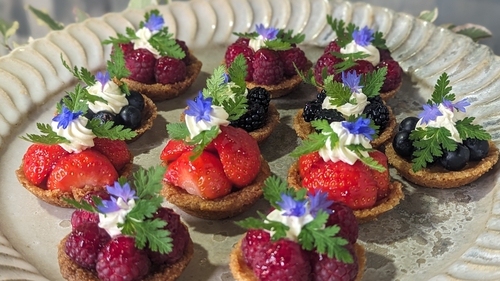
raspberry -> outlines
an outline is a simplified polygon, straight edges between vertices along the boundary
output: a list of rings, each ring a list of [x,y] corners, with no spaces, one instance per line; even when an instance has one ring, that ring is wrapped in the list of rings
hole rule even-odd
[[[126,68],[131,72],[129,78],[138,82],[142,83],[151,84],[155,82],[154,73],[154,68],[156,60],[153,54],[149,51],[145,49],[137,49],[128,53],[124,56]]]
[[[348,281],[355,280],[359,270],[359,266],[356,257],[354,253],[354,249],[352,244],[344,245],[349,251],[353,257],[353,263],[344,263],[339,261],[334,258],[329,258],[325,255],[314,253],[313,252],[311,262],[312,264],[312,281],[334,280],[343,281]]]
[[[341,49],[336,42],[337,41],[331,41],[326,47],[324,50],[324,53],[336,52],[339,53]]]
[[[105,281],[112,281],[116,280],[129,281],[141,280],[144,276],[148,274],[151,263],[144,250],[138,250],[135,246],[135,239],[127,236],[118,236],[111,239],[99,252],[96,267],[97,274],[99,279]]]
[[[185,42],[186,41],[184,41],[177,39],[176,40],[177,44],[179,45],[184,52],[185,53],[185,57],[181,60],[186,64],[184,65],[189,65],[191,62],[189,56],[189,50]]]
[[[246,236],[242,239],[241,248],[242,252],[246,262],[250,267],[253,267],[253,264],[256,259],[260,249],[266,244],[270,242],[270,235],[267,231],[260,229],[251,229],[247,231]]]
[[[98,197],[102,199],[103,200],[110,200],[110,194],[103,190],[99,190],[97,191],[92,191],[83,196],[81,200],[83,200],[90,204],[94,207],[96,207],[96,204],[94,203],[92,198],[94,197]]]
[[[239,54],[243,54],[246,60],[247,66],[247,76],[245,77],[246,81],[252,81],[253,72],[254,72],[252,64],[254,57],[254,52],[252,48],[251,48],[247,45],[243,45],[237,42],[232,44],[227,48],[225,55],[225,59],[226,67],[228,68]]]
[[[254,87],[248,91],[247,97],[248,103],[257,103],[261,104],[264,108],[267,113],[268,109],[270,101],[270,95],[268,91],[264,88],[258,87]]]
[[[124,53],[124,54],[128,54],[130,52],[134,50],[134,46],[133,43],[126,43],[122,44],[119,44],[119,45]]]
[[[352,244],[356,243],[358,236],[358,224],[355,216],[351,208],[339,201],[335,201],[329,208],[332,212],[329,217],[327,223],[326,221],[326,226],[338,225],[340,228],[338,235],[348,240]]]
[[[345,119],[341,113],[335,109],[320,109],[316,114],[314,120],[327,120],[329,124],[330,123],[335,122],[345,121]]]
[[[393,59],[389,50],[387,49],[378,49],[380,57],[380,61],[381,61],[388,59],[393,60]]]
[[[250,45],[249,44],[250,39],[249,38],[241,37],[239,38],[235,41],[236,44],[240,44],[246,46]]]
[[[322,102],[316,99],[308,102],[305,104],[302,116],[303,116],[305,122],[310,122],[314,120],[315,120],[317,114],[322,108]]]
[[[379,126],[379,134],[384,131],[388,124],[390,119],[389,112],[389,111],[386,105],[382,103],[372,102],[367,105],[366,106],[363,111],[363,114],[365,114],[367,118],[373,120],[374,124],[378,126]]]
[[[298,70],[303,71],[306,69],[307,59],[304,52],[300,49],[296,47],[283,51],[277,51],[280,57],[283,62],[284,68],[284,73],[286,77],[291,77],[297,74],[295,67],[296,66]]]
[[[275,85],[279,83],[284,80],[284,70],[283,63],[280,58],[277,52],[272,50],[262,48],[255,53],[254,58],[252,65],[254,70],[253,75],[253,81],[258,84],[267,85]]]
[[[372,63],[366,60],[357,60],[356,63],[356,65],[348,69],[347,72],[349,72],[353,70],[355,70],[357,75],[359,76],[361,74],[370,73],[374,71],[375,69],[375,68]]]
[[[381,89],[381,92],[388,92],[397,88],[401,82],[402,80],[402,74],[403,72],[401,68],[398,63],[394,60],[390,59],[385,59],[387,60],[382,60],[377,66],[377,68],[380,68],[387,67],[387,73],[386,78],[383,85]]]
[[[78,209],[73,212],[71,217],[71,221],[72,229],[76,229],[79,225],[87,223],[99,223],[99,217],[97,213],[94,213],[83,210]]]
[[[324,53],[318,60],[314,68],[314,74],[316,82],[322,85],[323,83],[323,79],[322,74],[324,69],[326,68],[326,72],[327,76],[335,74],[335,67],[333,66],[343,61],[342,60],[342,59],[336,57],[330,53]],[[337,79],[341,79],[341,76],[337,74],[338,75],[335,75],[335,81],[340,81]]]
[[[256,130],[263,127],[266,122],[266,117],[267,113],[262,105],[258,103],[249,103],[247,108],[247,112],[242,115],[238,120],[231,121],[230,125],[236,127],[241,128],[248,132]]]
[[[75,263],[84,268],[93,270],[96,264],[99,250],[111,239],[105,230],[98,227],[97,223],[86,223],[80,225],[73,229],[73,230],[68,237],[65,243],[65,252]]]
[[[166,84],[171,84],[182,81],[185,79],[187,72],[185,63],[181,60],[165,56],[158,59],[156,62],[154,70],[154,76],[157,83]]]

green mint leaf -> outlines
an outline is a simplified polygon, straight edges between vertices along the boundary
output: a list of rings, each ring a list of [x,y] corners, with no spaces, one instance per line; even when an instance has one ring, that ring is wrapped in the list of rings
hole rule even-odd
[[[233,32],[233,34],[241,38],[257,39],[256,38],[260,35],[256,32],[248,33],[243,33]]]
[[[73,69],[64,61],[64,60],[61,53],[61,59],[63,66],[79,80],[85,83],[86,85],[91,86],[95,84],[96,83],[95,76],[91,74],[88,70],[83,67],[80,68],[80,71],[76,65]]]
[[[277,38],[279,38],[284,42],[286,42],[292,44],[298,44],[302,43],[305,39],[305,34],[299,33],[294,35],[293,32],[293,30],[288,30],[286,31],[282,29],[280,29],[277,35]]]
[[[189,131],[186,124],[184,123],[170,123],[166,125],[166,129],[168,133],[169,137],[169,138],[177,140],[183,140],[187,139],[190,135]]]
[[[451,101],[455,100],[455,95],[450,93],[453,87],[449,86],[449,82],[450,84],[449,78],[446,72],[443,72],[439,78],[438,79],[431,97],[431,100],[428,101],[428,104],[433,104],[431,103],[437,104],[442,103],[444,98],[445,99]]]
[[[443,153],[443,149],[450,151],[456,150],[457,144],[454,140],[450,139],[451,135],[448,129],[442,127],[438,128],[432,127],[426,127],[426,129],[418,128],[410,133],[410,139],[413,140],[413,144],[416,149],[413,154],[414,155],[412,169],[416,172],[426,167],[428,163],[432,163],[435,157],[441,157]]]
[[[55,144],[65,143],[69,143],[69,141],[65,138],[58,135],[54,132],[49,124],[37,123],[37,127],[43,135],[29,134],[25,135],[27,136],[21,136],[20,138],[26,141],[28,141],[34,143],[38,143],[50,145]]]
[[[150,198],[157,195],[162,189],[162,183],[166,169],[165,167],[161,166],[157,166],[155,167],[150,167],[148,170],[142,169],[139,170],[133,174],[134,180],[134,185],[136,188],[137,196],[141,198]]]
[[[43,11],[35,8],[28,4],[28,8],[30,12],[32,12],[39,22],[40,23],[44,24],[52,30],[60,30],[64,29],[64,24],[61,23],[56,21],[52,18],[51,19],[50,15]]]
[[[472,138],[482,140],[487,140],[491,139],[491,135],[481,126],[476,124],[472,124],[475,118],[473,117],[467,117],[462,120],[457,121],[455,126],[458,132],[461,139],[464,140],[468,138]]]
[[[113,140],[126,140],[131,139],[137,135],[137,133],[128,128],[126,128],[122,125],[114,125],[114,122],[110,121],[103,124],[100,123],[100,120],[92,119],[87,123],[86,127],[91,130],[97,137],[102,138],[107,138]]]
[[[386,77],[387,71],[387,67],[383,67],[376,70],[372,72],[364,74],[362,78],[361,77],[361,81],[365,81],[365,84],[362,90],[365,95],[369,98],[377,96],[380,94],[380,90],[384,83]]]
[[[119,80],[126,77],[130,76],[130,72],[126,67],[123,50],[117,44],[113,44],[114,49],[110,56],[110,60],[107,61],[107,70],[109,73],[111,78],[115,78]],[[127,85],[124,82],[123,85]],[[126,93],[128,94],[128,90]],[[128,87],[125,88],[128,89]]]

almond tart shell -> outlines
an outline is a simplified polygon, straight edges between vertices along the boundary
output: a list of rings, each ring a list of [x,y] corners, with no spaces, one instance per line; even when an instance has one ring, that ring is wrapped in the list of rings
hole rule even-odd
[[[153,122],[157,117],[157,107],[153,101],[145,95],[142,95],[144,99],[144,107],[142,111],[142,115],[141,124],[138,128],[134,130],[137,134],[136,136],[131,139],[125,141],[128,143],[130,143],[136,140],[140,137],[147,131],[152,128],[153,124]]]
[[[459,187],[471,183],[487,172],[498,162],[499,154],[498,148],[490,139],[489,144],[490,148],[486,157],[479,161],[470,161],[461,171],[449,171],[437,164],[426,167],[415,173],[412,168],[413,163],[410,161],[397,155],[391,143],[386,144],[385,153],[388,158],[388,162],[395,167],[399,174],[409,181],[424,187],[437,188],[442,188],[442,189]]]
[[[404,194],[402,188],[402,184],[398,181],[391,181],[389,187],[388,193],[386,197],[377,201],[373,207],[365,209],[353,210],[353,212],[356,218],[358,223],[362,223],[374,220],[376,220],[378,216],[392,209],[399,204],[402,199],[404,199]],[[290,186],[294,187],[297,191],[302,188],[302,182],[299,170],[299,162],[295,161],[289,169],[287,180]]]
[[[389,113],[389,121],[387,126],[383,132],[376,138],[370,142],[373,148],[379,147],[392,138],[393,133],[397,125],[397,122],[395,117],[390,106],[387,106]],[[298,110],[297,114],[293,117],[293,127],[297,134],[301,139],[305,139],[311,134],[315,131],[313,127],[310,122],[306,122],[303,117],[303,108]]]
[[[69,192],[64,192],[58,189],[52,190],[47,189],[45,182],[40,186],[35,185],[27,179],[23,169],[24,161],[22,161],[21,165],[15,172],[18,179],[22,186],[30,192],[41,200],[49,204],[61,207],[68,208],[74,208],[74,206],[64,201],[63,199],[73,199],[77,201],[80,201],[82,197],[89,193],[93,191],[99,191],[107,189],[105,186],[94,186],[86,185],[81,188],[74,188]],[[130,161],[118,172],[119,176],[127,177],[131,174],[133,166],[133,156],[130,152]]]
[[[229,266],[235,280],[242,281],[260,281],[255,275],[252,270],[247,264],[244,257],[241,247],[242,240],[240,239],[234,246],[230,254]],[[358,261],[358,273],[356,277],[355,281],[359,281],[362,279],[364,271],[366,264],[366,259],[365,250],[363,246],[355,242],[354,247],[354,251]]]
[[[190,238],[187,242],[183,254],[179,260],[172,264],[161,266],[152,270],[145,278],[140,280],[147,281],[172,281],[177,279],[182,273],[192,259],[194,252],[193,240]],[[96,272],[82,268],[72,260],[70,258],[65,252],[65,243],[69,235],[69,234],[60,241],[58,248],[58,260],[61,274],[66,280],[73,281],[100,281]],[[183,223],[183,227],[187,228]]]
[[[244,212],[258,201],[261,197],[263,193],[262,189],[264,182],[271,174],[270,167],[261,155],[261,167],[259,172],[253,182],[248,186],[232,192],[225,196],[211,200],[207,200],[195,195],[191,195],[183,189],[163,180],[163,188],[160,193],[166,200],[175,205],[185,212],[193,216],[204,219],[215,220],[223,219],[235,216]]]
[[[202,66],[202,62],[197,59],[191,52],[189,52],[190,64],[186,65],[186,77],[184,80],[171,84],[160,84],[162,83],[147,84],[135,81],[131,79],[125,78],[120,79],[127,84],[129,89],[137,91],[146,96],[150,98],[152,101],[157,102],[165,100],[174,98],[185,92],[195,81],[200,71]]]

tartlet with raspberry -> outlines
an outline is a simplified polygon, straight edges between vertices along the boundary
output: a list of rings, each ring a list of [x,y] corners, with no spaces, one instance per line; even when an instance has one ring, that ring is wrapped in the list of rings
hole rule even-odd
[[[355,217],[351,209],[341,202],[329,200],[324,192],[306,195],[307,191],[303,189],[297,191],[287,187],[286,183],[275,177],[269,177],[264,188],[264,197],[271,203],[273,210],[266,216],[260,213],[261,219],[249,218],[237,224],[249,229],[244,236],[234,247],[230,256],[230,269],[236,280],[244,281],[265,280],[361,280],[366,260],[364,248],[356,242],[358,237],[358,225]]]
[[[359,74],[355,71],[341,72],[341,82],[335,81],[333,75],[328,76],[324,81],[323,89],[317,95],[317,99],[307,102],[303,109],[300,109],[293,120],[293,127],[300,138],[304,139],[314,132],[314,129],[310,122],[314,120],[326,120],[328,123],[344,121],[351,116],[357,117],[362,115],[372,120],[377,127],[378,136],[371,141],[372,147],[378,147],[390,140],[397,125],[396,119],[392,112],[391,108],[386,104],[380,96],[379,92],[385,78],[387,68],[383,67],[369,74]],[[315,81],[310,76],[303,79],[314,85]]]
[[[212,104],[212,98],[205,98],[201,92],[194,101],[188,100],[188,107],[185,111],[185,123],[167,124],[170,139],[161,153],[160,158],[167,167],[164,180],[164,187],[161,193],[170,202],[191,215],[207,219],[221,219],[231,217],[241,213],[254,204],[262,195],[262,188],[264,180],[270,175],[270,169],[268,164],[261,155],[257,141],[243,129],[229,126],[230,120],[241,115],[244,109],[243,104],[231,103],[231,107],[219,106]]]
[[[86,118],[85,113],[88,108],[88,104],[80,100],[93,100],[96,98],[89,94],[87,90],[78,84],[73,91],[67,94],[57,106],[56,115],[52,120],[52,124],[36,124],[42,135],[29,134],[22,138],[33,143],[27,150],[23,157],[22,162],[16,173],[19,182],[29,191],[42,200],[50,204],[63,207],[72,207],[64,199],[70,198],[78,200],[90,191],[101,190],[118,179],[119,175],[127,176],[131,171],[133,157],[124,140],[135,137],[136,133],[121,126],[114,126],[113,122],[106,122],[102,124],[99,120]]]
[[[171,209],[162,207],[163,198],[157,194],[162,188],[161,182],[165,169],[160,167],[137,171],[134,175],[135,181],[135,189],[131,189],[130,184],[123,178],[108,187],[106,192],[95,193],[85,197],[80,203],[75,201],[70,202],[78,208],[71,216],[72,232],[62,239],[58,246],[58,260],[61,274],[66,280],[75,281],[85,280],[90,281],[133,280],[176,280],[181,274],[190,261],[193,255],[193,244],[187,228],[180,220],[180,216]]]
[[[297,189],[305,188],[313,195],[321,191],[327,193],[330,200],[341,201],[353,209],[355,215],[359,222],[363,222],[375,219],[380,215],[394,208],[404,197],[401,183],[397,181],[392,181],[389,174],[387,158],[385,154],[371,147],[370,142],[375,132],[371,120],[360,117],[352,117],[345,121],[329,123],[323,119],[310,122],[317,131],[304,140],[302,146],[298,147],[289,155],[300,158],[289,168],[288,179],[289,184]]]
[[[385,44],[385,40],[381,32],[376,32],[366,27],[361,29],[350,22],[347,26],[343,20],[332,19],[332,16],[327,16],[327,21],[337,36],[335,40],[331,42],[325,47],[324,52],[317,61],[314,67],[314,75],[320,91],[324,79],[329,75],[335,75],[335,79],[340,82],[341,78],[340,73],[344,71],[350,71],[354,70],[359,74],[367,74],[382,68],[387,68],[387,75],[381,87],[381,91],[380,95],[383,101],[393,97],[402,85],[402,76],[403,72],[398,62],[393,59],[390,52]]]
[[[470,104],[466,98],[455,103],[455,96],[452,92],[447,73],[443,73],[438,80],[431,98],[427,101],[418,117],[407,117],[399,124],[399,130],[391,143],[387,145],[386,152],[390,164],[394,166],[401,175],[408,180],[421,186],[437,188],[453,188],[468,184],[476,180],[488,171],[497,163],[499,156],[499,150],[491,140],[491,136],[479,125],[473,124],[474,117],[464,117],[466,109]]]
[[[150,11],[145,14],[145,21],[141,22],[138,30],[134,31],[131,27],[126,29],[126,35],[121,34],[117,34],[117,38],[111,38],[103,42],[106,44],[118,44],[124,52],[125,67],[131,72],[129,76],[121,80],[127,84],[130,89],[141,93],[145,95],[155,102],[173,98],[185,92],[195,81],[202,67],[202,62],[198,60],[188,48],[184,41],[173,38],[173,34],[168,32],[168,27],[164,26],[164,20],[157,9]]]
[[[240,38],[230,45],[226,50],[223,63],[229,68],[237,56],[241,54],[245,57],[248,66],[246,78],[248,88],[262,87],[269,91],[271,98],[277,98],[286,95],[296,88],[303,81],[298,72],[304,72],[308,70],[312,67],[312,62],[308,60],[304,53],[297,45],[305,39],[305,35],[301,34],[294,35],[292,30],[287,31],[276,29],[271,27],[265,28],[263,24],[256,25],[256,31],[251,33],[234,33]]]

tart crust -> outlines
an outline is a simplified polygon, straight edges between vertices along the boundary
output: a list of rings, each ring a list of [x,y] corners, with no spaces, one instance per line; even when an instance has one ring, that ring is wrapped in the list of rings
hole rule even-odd
[[[413,163],[397,155],[391,143],[387,143],[385,152],[388,158],[388,162],[395,167],[399,174],[411,182],[412,182],[425,187],[436,188],[453,188],[462,186],[470,183],[476,180],[492,168],[497,163],[499,156],[499,151],[497,146],[490,140],[489,143],[490,148],[486,157],[479,161],[472,161],[467,164],[465,168],[459,171],[449,171],[437,165],[431,165],[417,172],[412,171],[412,164]]]
[[[157,108],[153,101],[145,95],[142,95],[144,99],[144,107],[142,113],[142,118],[140,127],[135,130],[134,131],[138,134],[133,138],[125,141],[128,143],[130,143],[136,140],[141,136],[148,130],[153,126],[153,122],[157,117]]]
[[[21,165],[16,171],[16,175],[21,185],[34,195],[49,204],[61,207],[70,208],[74,208],[74,206],[64,201],[63,198],[69,199],[73,199],[79,201],[84,196],[88,193],[94,191],[105,190],[106,187],[91,186],[87,185],[82,188],[75,188],[70,192],[63,192],[60,190],[48,190],[45,184],[41,186],[37,186],[32,183],[27,179],[23,169],[24,161],[22,161]],[[119,176],[127,177],[131,174],[133,166],[133,156],[130,152],[130,162],[127,164],[118,172]]]
[[[66,280],[73,281],[100,281],[95,272],[82,268],[70,259],[68,255],[65,252],[65,243],[69,235],[69,234],[62,239],[58,246],[58,260],[61,274]],[[193,256],[194,252],[193,240],[190,238],[187,243],[182,257],[176,262],[174,264],[161,266],[145,277],[142,281],[172,281],[177,279],[182,273],[189,263]],[[183,223],[183,227],[187,228]]]
[[[254,274],[251,268],[247,264],[244,258],[241,248],[241,244],[242,240],[240,239],[234,246],[230,254],[229,266],[233,275],[235,280],[242,281],[259,281],[257,277]],[[365,250],[363,246],[355,242],[354,247],[355,254],[358,260],[359,270],[357,275],[355,281],[359,281],[362,279],[366,263],[366,259]]]
[[[372,147],[376,148],[382,145],[390,139],[391,139],[394,131],[397,125],[397,122],[395,117],[390,106],[387,106],[389,113],[389,122],[385,130],[375,139],[370,142]],[[298,110],[297,114],[293,117],[293,127],[297,134],[301,139],[306,139],[309,135],[315,131],[310,122],[305,121],[302,115],[304,110],[303,108]]]
[[[135,81],[127,78],[123,78],[122,81],[126,83],[130,90],[134,90],[139,92],[149,97],[152,101],[156,102],[174,98],[183,93],[193,84],[197,77],[200,71],[202,66],[202,62],[197,59],[191,52],[189,52],[190,64],[186,66],[186,79],[172,84],[163,84],[159,83],[151,84],[146,84]]]
[[[263,193],[262,188],[264,182],[271,174],[269,165],[261,155],[261,166],[260,171],[254,180],[251,184],[239,190],[234,191],[223,197],[212,200],[205,200],[198,196],[189,194],[183,189],[163,180],[163,188],[160,193],[166,200],[175,205],[185,212],[196,217],[214,220],[223,219],[235,216],[245,211],[251,206],[255,204],[261,197]]]
[[[404,194],[402,188],[402,184],[398,181],[391,181],[389,187],[389,191],[388,195],[384,198],[376,202],[374,206],[368,209],[352,210],[358,222],[358,223],[362,223],[374,220],[376,220],[378,216],[392,209],[399,204],[400,200],[404,199]],[[295,161],[289,169],[287,180],[290,186],[294,187],[296,189],[302,189],[302,181],[300,176],[299,167],[299,162]]]

